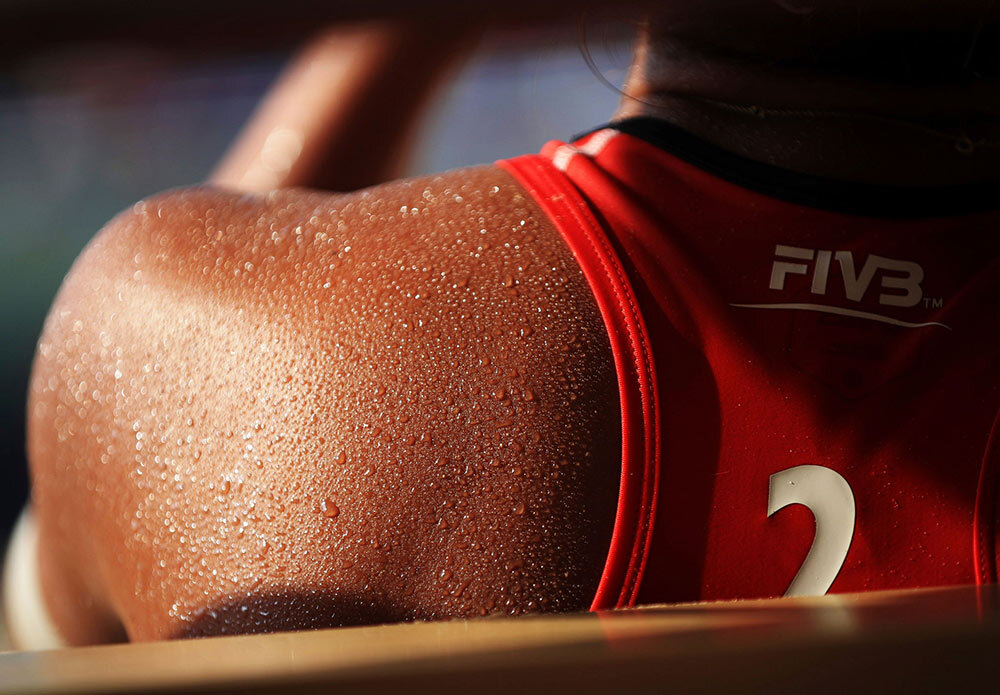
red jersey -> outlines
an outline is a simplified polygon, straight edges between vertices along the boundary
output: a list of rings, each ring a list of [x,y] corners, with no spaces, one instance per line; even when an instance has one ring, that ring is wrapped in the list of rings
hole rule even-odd
[[[635,118],[586,135],[570,145],[552,141],[538,154],[500,162],[538,201],[573,251],[602,310],[618,371],[623,433],[622,485],[609,558],[593,605],[594,609],[648,603],[842,592],[996,581],[998,469],[1000,465],[1000,237],[995,184],[920,189],[845,183],[793,174],[713,148],[660,121]]]

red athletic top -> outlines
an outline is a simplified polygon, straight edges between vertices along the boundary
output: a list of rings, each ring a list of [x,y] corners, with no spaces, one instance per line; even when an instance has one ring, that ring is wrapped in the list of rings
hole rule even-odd
[[[659,121],[636,118],[590,133],[570,145],[551,141],[540,153],[500,162],[540,203],[577,257],[605,319],[619,377],[623,435],[622,486],[608,561],[593,605],[594,609],[648,603],[826,593],[996,581],[998,473],[1000,466],[1000,223],[995,184],[921,189],[851,184],[797,175],[717,150]]]

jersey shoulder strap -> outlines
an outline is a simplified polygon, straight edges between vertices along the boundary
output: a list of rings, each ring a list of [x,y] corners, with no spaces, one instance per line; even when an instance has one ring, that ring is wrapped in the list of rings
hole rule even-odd
[[[617,510],[608,556],[591,609],[598,610],[635,605],[650,546],[659,480],[659,410],[654,361],[648,333],[628,275],[608,236],[581,194],[551,158],[542,153],[497,162],[497,166],[511,174],[542,208],[569,247],[586,278],[604,320],[613,353],[619,386],[622,433],[621,479]],[[558,143],[551,143],[542,152],[560,152]]]

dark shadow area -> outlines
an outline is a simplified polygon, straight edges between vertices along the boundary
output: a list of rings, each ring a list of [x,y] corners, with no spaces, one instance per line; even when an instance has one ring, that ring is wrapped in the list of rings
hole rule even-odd
[[[421,617],[384,598],[373,599],[370,595],[332,595],[315,590],[310,592],[304,591],[283,591],[249,594],[201,609],[187,620],[172,637],[183,639],[225,635],[255,634],[404,622],[416,620]]]

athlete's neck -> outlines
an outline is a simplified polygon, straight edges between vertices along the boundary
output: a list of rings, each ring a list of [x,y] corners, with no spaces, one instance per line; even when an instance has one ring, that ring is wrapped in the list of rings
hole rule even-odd
[[[647,40],[640,40],[624,97],[615,119],[642,116],[658,116],[716,145],[752,159],[804,173],[846,180],[902,185],[943,185],[1000,179],[1000,84],[970,75],[952,81],[892,80],[882,75],[878,81],[852,77],[850,71],[814,70],[782,67],[772,58],[755,62],[693,53],[680,47],[652,51]]]

